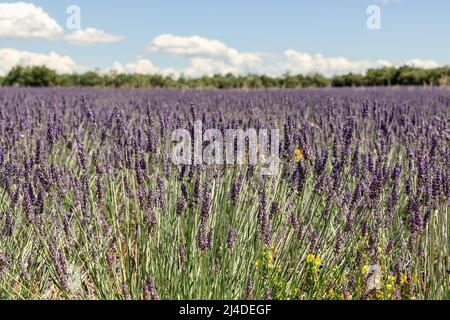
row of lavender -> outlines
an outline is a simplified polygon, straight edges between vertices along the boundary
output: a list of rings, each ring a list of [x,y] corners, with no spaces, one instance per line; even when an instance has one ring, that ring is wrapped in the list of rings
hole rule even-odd
[[[0,298],[69,299],[439,299],[450,298],[449,259],[450,150],[450,91],[443,89],[333,89],[290,91],[203,91],[83,89],[25,89],[3,88],[0,92]],[[173,129],[192,129],[195,120],[201,120],[204,128],[228,129],[233,128],[279,128],[281,133],[280,149],[281,167],[277,175],[260,176],[260,165],[174,165],[171,158]]]

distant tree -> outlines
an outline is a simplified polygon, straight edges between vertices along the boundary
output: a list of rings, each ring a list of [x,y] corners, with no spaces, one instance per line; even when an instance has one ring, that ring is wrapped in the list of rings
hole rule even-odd
[[[437,85],[447,86],[450,85],[450,68],[448,67],[443,67],[445,68],[441,68],[441,72],[439,72],[439,77]]]
[[[23,69],[24,68],[20,66],[16,66],[10,70],[6,76],[3,81],[3,85],[9,86],[24,85],[22,79]]]
[[[31,82],[28,84],[31,86],[37,86],[42,87],[55,86],[57,82],[57,74],[55,71],[48,68],[44,66],[38,66],[25,70],[30,73],[31,73]]]
[[[103,77],[98,74],[97,72],[93,71],[89,71],[80,75],[78,79],[79,83],[79,85],[85,87],[98,86],[102,86],[104,85],[104,81]]]
[[[254,89],[262,88],[263,87],[262,82],[258,75],[253,74],[249,74],[245,79],[245,82],[244,86],[245,88]]]
[[[311,81],[312,86],[321,87],[326,87],[331,85],[331,80],[322,75],[318,73],[317,73],[312,76]]]
[[[128,82],[129,84],[129,75],[125,74],[116,74],[112,80],[112,82],[113,86],[118,88],[120,87],[124,87]]]
[[[3,85],[14,86],[33,86],[40,87],[53,86],[57,84],[57,75],[55,71],[48,68],[44,66],[40,66],[26,67],[17,66],[12,69],[6,76],[3,81]]]
[[[57,85],[63,87],[73,87],[77,86],[79,82],[77,74],[61,74],[63,75],[59,75],[57,79]]]
[[[295,88],[300,87],[301,83],[299,80],[299,78],[295,76],[293,76],[287,73],[288,74],[285,74],[282,80],[283,86],[285,88]]]
[[[346,86],[344,77],[341,75],[337,75],[332,78],[331,83],[333,87],[342,87]]]
[[[403,85],[422,85],[427,84],[428,79],[429,70],[421,69],[413,67],[407,66],[403,66],[398,69],[399,74],[398,75],[398,84]]]
[[[398,81],[398,70],[394,67],[385,67],[377,69],[369,69],[366,74],[365,79],[366,77],[366,85],[373,86],[385,86],[396,85]]]
[[[147,76],[149,77],[148,82],[151,88],[163,88],[167,86],[168,86],[169,80],[169,79],[161,75],[150,75],[152,76]]]
[[[10,70],[6,76],[0,78],[0,85],[7,86],[34,86],[38,87],[57,86],[69,87],[80,86],[96,86],[140,88],[210,88],[229,89],[248,88],[252,89],[259,88],[293,88],[324,87],[331,86],[335,87],[364,86],[418,85],[450,85],[450,76],[449,67],[444,67],[429,69],[416,68],[411,66],[393,67],[386,67],[368,70],[365,75],[349,73],[328,78],[320,74],[311,74],[307,75],[286,73],[279,77],[273,77],[265,75],[250,74],[246,75],[236,75],[229,73],[224,75],[218,74],[196,78],[187,78],[182,75],[177,79],[157,74],[150,75],[146,74],[120,74],[116,72],[102,74],[98,71],[90,71],[80,74],[58,74],[54,71],[44,66],[27,67],[17,66]]]

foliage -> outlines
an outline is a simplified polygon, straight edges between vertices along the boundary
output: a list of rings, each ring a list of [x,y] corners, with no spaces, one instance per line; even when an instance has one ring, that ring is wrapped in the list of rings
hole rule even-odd
[[[24,86],[43,87],[56,86],[58,76],[57,76],[56,72],[44,66],[26,67],[26,68],[18,66],[13,68],[5,77],[3,80],[3,85],[16,86],[14,85]]]
[[[74,87],[159,88],[198,88],[245,89],[279,88],[338,87],[383,86],[405,85],[414,86],[434,86],[449,85],[450,81],[449,68],[445,67],[430,69],[423,69],[404,66],[399,68],[389,67],[378,69],[369,69],[365,75],[351,73],[327,78],[319,74],[307,75],[294,75],[286,74],[281,77],[271,77],[264,75],[249,74],[244,76],[229,74],[223,75],[205,76],[198,78],[187,78],[181,77],[177,79],[160,75],[128,74],[119,74],[112,72],[105,74],[101,74],[97,71],[90,71],[80,74],[59,74],[45,67],[19,67],[12,69],[0,83],[5,86],[17,86],[46,87],[51,86]]]

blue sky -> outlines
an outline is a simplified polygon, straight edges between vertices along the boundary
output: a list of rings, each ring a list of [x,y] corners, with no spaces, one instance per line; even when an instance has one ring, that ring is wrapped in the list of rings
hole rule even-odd
[[[449,18],[450,2],[438,0],[423,1],[417,0],[321,0],[235,1],[180,0],[150,1],[136,0],[120,1],[48,0],[44,1],[26,1],[34,7],[12,7],[18,10],[8,12],[8,16],[0,12],[0,49],[15,49],[6,52],[0,60],[4,65],[3,70],[14,62],[22,64],[34,64],[35,59],[62,71],[73,70],[77,71],[96,68],[106,71],[114,68],[122,72],[133,72],[199,75],[226,72],[241,73],[252,72],[274,74],[285,72],[302,73],[320,72],[328,74],[336,74],[348,71],[363,72],[369,67],[388,64],[399,65],[407,63],[428,66],[450,64]],[[105,41],[90,39],[92,43],[80,45],[63,39],[73,31],[66,29],[67,12],[68,5],[78,5],[81,10],[81,29],[94,28],[112,36],[120,36],[120,40]],[[63,30],[47,36],[15,35],[17,27],[31,23],[31,29],[43,27],[41,13],[36,13],[38,7]],[[369,16],[366,12],[367,7],[372,4],[379,6],[381,14],[381,30],[369,30],[365,24]],[[20,14],[21,10],[30,10],[39,22],[21,20]],[[70,60],[69,64],[60,67],[61,61],[48,55],[52,52],[59,57],[67,56]],[[212,40],[224,44],[212,53],[210,47],[219,45]],[[12,21],[15,25],[2,23],[2,19]],[[171,37],[157,38],[168,33]],[[194,54],[189,46],[195,46]],[[20,54],[20,59],[13,58]]]

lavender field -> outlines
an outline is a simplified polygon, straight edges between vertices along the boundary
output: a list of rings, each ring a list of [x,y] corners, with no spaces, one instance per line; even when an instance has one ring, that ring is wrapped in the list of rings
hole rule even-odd
[[[0,299],[337,299],[450,299],[449,233],[450,175],[450,89],[406,88],[390,89],[330,89],[238,91],[216,90],[51,89],[0,88]],[[195,120],[201,120],[204,128],[279,129],[281,135],[279,144],[281,164],[276,174],[263,177],[260,165],[175,165],[172,161],[172,131],[182,128],[191,130]]]

